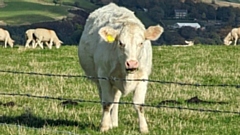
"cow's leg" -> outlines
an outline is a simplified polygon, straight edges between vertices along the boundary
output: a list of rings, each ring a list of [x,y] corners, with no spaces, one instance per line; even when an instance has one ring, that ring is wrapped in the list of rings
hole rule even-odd
[[[31,39],[29,39],[26,41],[25,48],[29,48],[29,44],[31,41]]]
[[[118,103],[120,99],[122,94],[118,89],[114,89],[115,93],[114,98],[115,105],[114,103],[111,113],[112,125],[114,127],[118,127],[118,110],[119,104]]]
[[[49,45],[48,43],[47,45],[49,49],[52,49],[53,41],[51,38]]]
[[[236,34],[235,37],[234,46],[236,46],[238,38],[238,36]]]
[[[49,44],[46,40],[46,42],[44,42],[48,47],[49,49]]]
[[[40,45],[41,41],[40,39],[37,39],[34,46],[32,47],[35,48],[38,46],[36,45],[42,46]]]
[[[35,40],[32,40],[32,48],[35,46],[36,42]]]
[[[114,98],[114,94],[115,92],[113,91],[111,86],[109,82],[105,80],[101,80],[99,81],[100,83],[101,89],[102,105],[103,110],[101,123],[100,130],[100,131],[105,132],[103,131],[107,131],[112,128],[111,112],[113,105]]]
[[[4,48],[7,48],[7,39],[8,41],[7,37],[4,42]]]
[[[41,49],[44,49],[43,44],[43,42],[38,42],[39,45]]]
[[[39,48],[44,49],[42,39],[43,41],[43,37],[39,37],[37,41],[37,44],[41,47]]]
[[[135,109],[136,110],[138,114],[139,122],[140,132],[144,133],[148,133],[148,128],[146,120],[144,114],[144,110],[142,104],[144,104],[145,100],[145,97],[147,89],[147,82],[139,82],[139,83],[134,93],[133,101]]]

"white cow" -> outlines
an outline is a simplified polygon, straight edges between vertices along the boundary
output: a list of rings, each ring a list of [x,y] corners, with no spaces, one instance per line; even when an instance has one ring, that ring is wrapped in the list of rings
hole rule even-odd
[[[36,41],[33,36],[33,34],[35,30],[36,29],[29,29],[25,32],[25,36],[27,40],[25,46],[27,48],[28,48],[30,43],[32,42],[32,47],[34,47],[36,43]]]
[[[144,104],[148,81],[129,81],[111,80],[110,78],[133,79],[147,79],[151,72],[152,64],[152,48],[150,40],[157,40],[163,32],[163,28],[160,25],[150,26],[147,30],[139,19],[135,16],[133,12],[123,7],[120,7],[112,3],[96,10],[90,14],[85,25],[79,44],[78,53],[80,63],[87,76],[105,77],[110,79],[110,80],[98,79],[100,80],[93,80],[97,85],[103,108],[103,112],[100,129],[102,131],[106,131],[113,127],[118,127],[118,104],[113,104],[113,102],[118,102],[122,94],[126,95],[130,92],[134,91],[134,96],[133,98],[134,106],[138,114],[140,130],[143,133],[148,132],[148,128],[144,113],[142,104]]]
[[[188,46],[193,46],[194,45],[194,41],[189,41],[185,40],[185,42],[187,45]]]
[[[44,41],[47,45],[49,49],[51,49],[53,44],[53,42],[56,46],[56,48],[60,48],[60,47],[63,42],[60,40],[59,39],[56,34],[55,31],[43,28],[39,28],[35,29],[35,30],[33,35],[35,39],[36,37],[36,43],[34,47],[32,48],[36,48],[37,44],[38,45],[43,49],[43,43]]]
[[[240,37],[240,28],[233,28],[224,39],[224,44],[226,45],[230,45],[234,39],[234,44],[236,47],[237,42]]]
[[[13,47],[14,43],[14,40],[12,40],[8,31],[1,28],[0,29],[0,41],[3,41],[4,43],[4,47],[6,48],[8,43],[9,46],[10,44],[10,47]]]
[[[25,47],[28,48],[30,47],[29,44],[32,43],[32,47],[38,46],[36,44],[36,38],[34,36],[35,29],[29,29],[25,32],[26,42]],[[48,41],[46,41],[45,44],[48,45]]]

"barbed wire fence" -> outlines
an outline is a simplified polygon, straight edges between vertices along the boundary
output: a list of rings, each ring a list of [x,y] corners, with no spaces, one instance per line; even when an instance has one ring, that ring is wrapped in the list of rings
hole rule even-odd
[[[190,83],[181,82],[167,81],[158,80],[144,79],[124,79],[112,77],[99,77],[80,75],[60,74],[43,73],[33,72],[16,71],[8,70],[1,70],[0,68],[0,73],[15,74],[31,75],[40,76],[56,77],[73,78],[97,79],[109,80],[114,81],[146,81],[154,83],[167,84],[172,84],[184,86],[205,87],[233,87],[238,89],[240,88],[240,84],[210,84]],[[114,104],[136,105],[140,105],[146,107],[159,108],[174,109],[181,110],[185,110],[201,112],[219,113],[230,114],[235,114],[240,115],[240,112],[235,111],[221,110],[208,109],[198,108],[192,108],[180,106],[171,106],[152,103],[146,104],[137,104],[130,102],[111,102]],[[49,100],[70,101],[84,103],[90,103],[99,104],[103,103],[101,101],[97,101],[80,99],[74,99],[58,97],[45,96],[41,96],[23,93],[8,93],[0,92],[0,96],[18,96],[30,98],[36,98]],[[24,127],[26,126],[8,124],[4,123],[0,123],[0,125],[8,125],[12,127],[14,126],[20,128],[29,128],[31,127]],[[59,131],[55,130],[57,131],[51,131],[57,133],[62,133],[71,135],[75,135],[77,134],[71,132],[65,131]],[[34,129],[35,130],[40,128],[31,128]]]
[[[111,77],[100,77],[90,76],[82,75],[58,74],[45,73],[31,72],[18,71],[4,70],[0,70],[0,72],[4,73],[15,74],[22,74],[29,75],[44,76],[55,77],[72,78],[83,78],[95,80],[98,79],[106,80],[119,81],[146,81],[155,83],[168,84],[172,84],[186,86],[204,87],[231,87],[240,88],[240,84],[209,84],[191,83],[180,82],[168,81],[157,80],[145,79],[126,79]]]

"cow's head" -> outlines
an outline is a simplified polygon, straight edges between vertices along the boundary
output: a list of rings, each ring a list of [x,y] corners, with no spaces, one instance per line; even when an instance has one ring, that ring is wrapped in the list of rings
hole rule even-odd
[[[58,41],[55,41],[56,48],[59,49],[61,45],[62,44],[64,43],[60,40],[56,40]]]
[[[14,43],[15,41],[11,39],[8,40],[8,44],[9,44],[12,49],[14,45]]]
[[[104,39],[103,40],[114,45],[115,49],[117,49],[117,54],[119,58],[119,60],[123,68],[129,73],[138,69],[140,64],[139,63],[140,60],[144,51],[143,47],[144,48],[146,49],[146,44],[149,44],[149,40],[153,41],[158,39],[163,32],[163,28],[162,27],[158,25],[154,26],[150,26],[148,29],[144,29],[144,28],[135,23],[126,23],[128,24],[124,24],[121,28],[113,28],[108,26],[102,27],[99,31],[100,36]]]
[[[229,33],[224,39],[224,44],[226,45],[230,45],[231,44],[233,39],[231,33]]]

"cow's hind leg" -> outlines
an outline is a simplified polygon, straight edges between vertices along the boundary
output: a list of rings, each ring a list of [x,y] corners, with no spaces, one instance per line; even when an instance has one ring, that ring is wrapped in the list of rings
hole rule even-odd
[[[36,42],[35,40],[32,40],[32,48],[35,46]]]
[[[29,44],[31,41],[31,39],[29,39],[26,41],[25,48],[29,48]]]
[[[148,133],[148,128],[146,120],[144,114],[144,109],[142,105],[143,105],[145,101],[145,97],[147,89],[147,82],[140,82],[137,87],[134,93],[133,101],[134,105],[135,108],[138,114],[139,120],[139,125],[141,134],[142,133]]]

